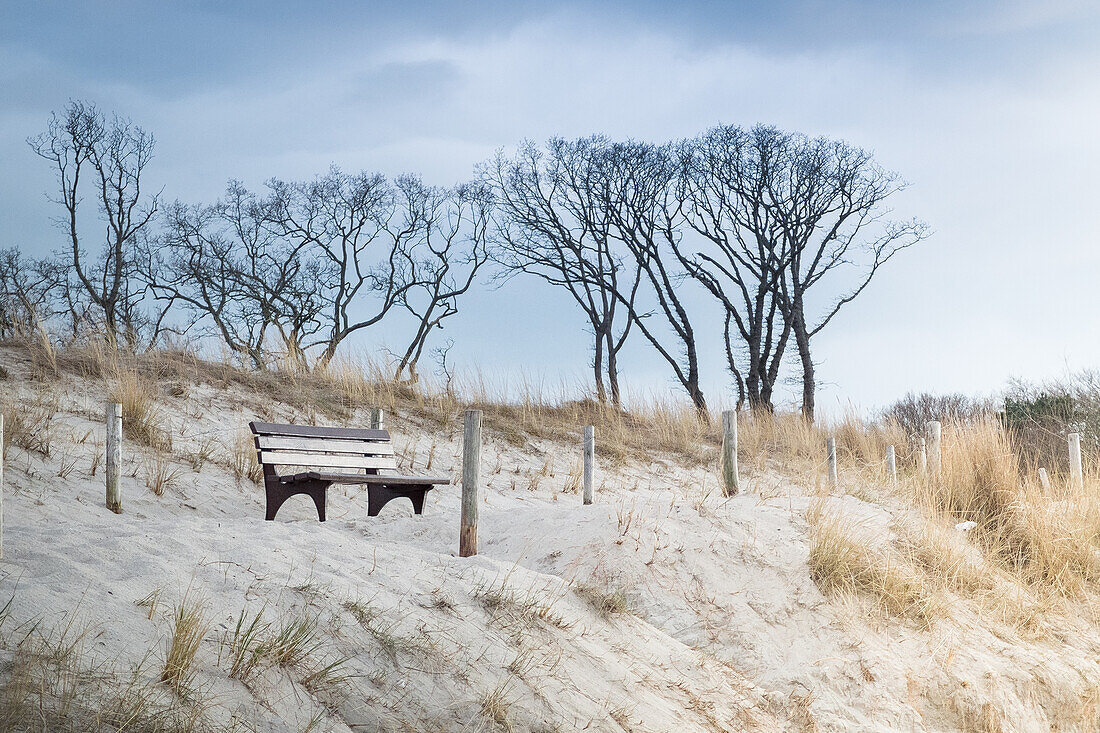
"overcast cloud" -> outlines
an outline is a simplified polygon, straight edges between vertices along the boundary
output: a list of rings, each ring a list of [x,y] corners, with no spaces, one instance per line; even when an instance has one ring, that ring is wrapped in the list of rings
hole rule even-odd
[[[764,12],[749,3],[469,5],[417,3],[379,11],[358,3],[35,3],[10,3],[0,11],[0,244],[41,254],[60,245],[47,199],[53,173],[24,143],[70,98],[86,98],[131,117],[157,135],[159,149],[150,173],[168,198],[210,202],[234,176],[257,188],[270,176],[309,177],[336,163],[347,170],[414,171],[441,185],[460,181],[495,150],[527,139],[594,134],[657,140],[693,135],[713,124],[769,122],[808,134],[840,137],[867,148],[912,185],[893,202],[897,216],[923,218],[935,235],[904,254],[818,338],[819,376],[829,384],[818,402],[827,411],[849,403],[874,408],[911,389],[992,393],[1013,376],[1037,379],[1100,363],[1100,254],[1097,210],[1100,151],[1100,18],[1089,3],[778,3]],[[587,354],[580,315],[556,292],[527,285],[477,293],[445,335],[455,339],[456,361],[510,377],[525,370],[552,383],[585,379]],[[661,364],[639,341],[625,368],[636,389],[673,390]],[[706,345],[707,385],[715,398],[727,390],[717,340]]]

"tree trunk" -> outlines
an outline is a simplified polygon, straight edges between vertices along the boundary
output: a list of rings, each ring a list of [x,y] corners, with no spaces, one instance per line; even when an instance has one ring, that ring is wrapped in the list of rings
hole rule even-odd
[[[800,313],[796,313],[796,321],[793,328],[801,362],[803,373],[802,377],[803,385],[802,416],[808,422],[813,422],[815,414],[815,390],[816,386],[814,366],[810,349],[810,339]]]
[[[710,417],[705,398],[699,386],[697,378],[690,382],[688,386],[688,391],[700,421],[707,425],[710,425]]]
[[[607,396],[603,379],[603,360],[604,332],[598,329],[594,329],[595,333],[593,365],[594,380],[598,402],[602,405],[607,403]]]
[[[617,364],[617,350],[612,343],[612,338],[609,331],[607,335],[608,347],[607,372],[612,404],[617,410],[621,405],[621,397],[618,379]]]

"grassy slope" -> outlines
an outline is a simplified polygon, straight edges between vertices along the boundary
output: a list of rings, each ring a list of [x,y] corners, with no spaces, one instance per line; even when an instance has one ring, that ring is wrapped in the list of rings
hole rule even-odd
[[[713,433],[674,405],[651,405],[624,417],[586,403],[494,402],[486,389],[431,396],[347,368],[325,378],[250,374],[176,353],[116,361],[90,349],[64,353],[0,346],[0,395],[15,442],[6,460],[5,555],[0,564],[0,600],[14,598],[3,614],[5,725],[35,729],[86,729],[90,718],[109,728],[131,718],[138,730],[352,730],[395,729],[798,730],[1094,730],[1100,696],[1094,569],[1096,535],[1087,510],[1093,491],[1042,498],[1007,475],[995,437],[973,430],[950,437],[943,486],[904,473],[900,487],[887,487],[878,457],[887,441],[901,446],[905,437],[848,423],[835,428],[842,452],[842,491],[827,492],[820,482],[823,434],[792,419],[743,422],[741,453],[748,491],[728,501],[716,494]],[[287,503],[276,523],[262,523],[262,500],[244,426],[252,418],[358,424],[372,405],[386,408],[404,469],[457,474],[461,407],[473,403],[486,410],[485,491],[478,558],[455,558],[459,496],[454,486],[433,491],[424,518],[395,503],[372,520],[357,489],[330,492],[330,522],[319,526],[305,497]],[[102,403],[110,395],[128,405],[123,516],[102,507]],[[585,423],[596,423],[602,468],[596,506],[579,506],[576,434]],[[966,536],[951,527],[963,515],[981,520],[981,528]]]

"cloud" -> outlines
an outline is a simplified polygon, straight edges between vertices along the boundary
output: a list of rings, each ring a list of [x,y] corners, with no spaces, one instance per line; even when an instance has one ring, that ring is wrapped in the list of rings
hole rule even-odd
[[[413,170],[440,184],[462,180],[495,149],[521,140],[604,132],[613,136],[660,140],[695,134],[711,124],[768,122],[814,134],[842,137],[874,150],[882,164],[900,171],[913,185],[895,201],[898,215],[926,218],[937,235],[900,259],[820,339],[823,378],[869,405],[914,388],[955,389],[990,388],[1021,369],[1037,375],[1074,363],[1100,362],[1100,343],[1078,338],[1091,313],[1100,312],[1100,291],[1090,281],[1100,265],[1093,209],[1100,193],[1093,174],[1100,162],[1100,80],[1094,73],[1100,51],[1043,41],[1049,27],[1081,17],[1082,7],[1068,2],[1037,13],[1021,2],[994,24],[988,11],[968,15],[955,36],[929,46],[876,39],[839,46],[808,45],[795,51],[777,44],[729,41],[623,18],[616,25],[593,9],[543,13],[485,33],[364,34],[360,43],[323,43],[284,59],[279,45],[245,44],[257,54],[246,73],[230,67],[181,86],[97,75],[45,54],[0,49],[9,71],[0,73],[0,91],[16,102],[0,111],[0,164],[21,174],[0,182],[0,224],[33,248],[53,241],[43,194],[50,176],[22,143],[67,96],[92,95],[105,107],[123,110],[156,133],[161,145],[153,169],[168,196],[203,201],[218,196],[230,175],[256,185],[271,176],[308,177],[336,162],[346,169]],[[521,369],[526,358],[569,371],[584,354],[584,339],[563,305],[564,320],[539,325],[541,338],[501,354],[502,368]],[[465,314],[455,358],[485,352],[487,333],[516,332],[515,311],[499,309],[500,293],[480,295]],[[1030,61],[990,71],[1006,33],[1026,34],[1030,28],[1039,34],[1019,45]],[[720,355],[712,348],[706,365],[712,392],[724,386]],[[633,373],[661,373],[644,348],[634,355]],[[566,355],[554,346],[563,342],[577,345]],[[965,360],[967,370],[944,366]]]

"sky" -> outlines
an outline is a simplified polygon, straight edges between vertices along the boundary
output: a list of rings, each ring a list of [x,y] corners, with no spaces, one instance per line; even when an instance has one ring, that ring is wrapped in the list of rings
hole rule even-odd
[[[366,3],[362,2],[0,2],[0,244],[41,256],[63,244],[49,199],[54,173],[25,144],[68,99],[88,99],[154,132],[158,150],[147,174],[167,199],[211,203],[234,177],[257,189],[270,177],[309,178],[335,163],[347,171],[415,172],[442,186],[469,179],[478,163],[523,141],[604,133],[612,137],[662,141],[696,135],[714,124],[768,123],[865,147],[910,184],[891,201],[895,216],[927,221],[933,236],[899,256],[815,339],[822,411],[875,410],[911,390],[993,395],[1012,378],[1040,380],[1100,365],[1100,175],[1100,5],[1086,1],[774,2]],[[589,349],[581,315],[564,294],[535,283],[478,288],[442,335],[456,342],[449,358],[461,369],[478,369],[492,379],[580,389],[587,383]],[[697,303],[705,388],[713,403],[730,402],[730,382],[723,370],[719,315],[700,294]],[[635,394],[673,395],[677,389],[664,363],[639,339],[623,358],[624,379]],[[355,345],[369,352],[391,337],[376,332]],[[798,389],[792,380],[779,400],[794,405]]]

